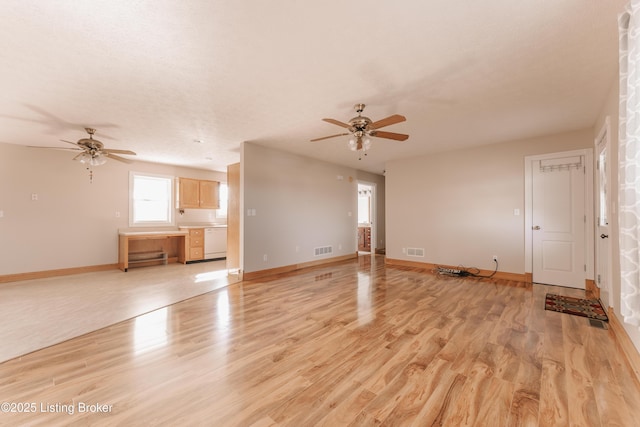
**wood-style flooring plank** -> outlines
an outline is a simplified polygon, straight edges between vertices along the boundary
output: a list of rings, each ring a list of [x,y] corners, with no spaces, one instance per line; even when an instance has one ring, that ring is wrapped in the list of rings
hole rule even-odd
[[[586,319],[544,310],[544,295],[549,292],[580,296],[577,290],[497,280],[446,277],[415,268],[385,266],[381,256],[372,256],[231,285],[0,364],[0,402],[34,402],[56,410],[0,414],[0,425],[93,425],[97,426],[196,425],[239,426],[463,426],[632,426],[640,417],[640,388],[609,330],[590,328]],[[110,411],[94,413],[78,411],[82,404],[105,404]],[[73,407],[73,415],[63,411]]]

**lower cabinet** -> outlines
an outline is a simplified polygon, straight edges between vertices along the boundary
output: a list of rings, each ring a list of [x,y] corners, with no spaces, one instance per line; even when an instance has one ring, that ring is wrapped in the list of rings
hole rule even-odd
[[[364,251],[371,252],[371,227],[358,227],[358,251]]]
[[[187,261],[201,260],[204,259],[204,229],[200,228],[193,228],[189,230],[189,253]]]
[[[189,226],[180,226],[179,229],[188,232],[187,239],[186,262],[217,259],[222,259],[226,257],[227,230],[226,226],[197,227]]]

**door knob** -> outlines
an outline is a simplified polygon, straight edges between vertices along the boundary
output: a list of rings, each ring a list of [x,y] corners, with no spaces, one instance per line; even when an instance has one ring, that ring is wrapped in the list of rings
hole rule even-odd
[[[534,226],[533,225],[532,230],[539,230],[542,228],[539,226]]]
[[[600,236],[602,239],[606,238],[610,237],[609,236],[605,234],[601,234]]]

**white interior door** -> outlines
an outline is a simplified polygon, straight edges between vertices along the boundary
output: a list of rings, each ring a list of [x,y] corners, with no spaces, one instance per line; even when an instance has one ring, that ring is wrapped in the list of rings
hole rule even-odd
[[[571,156],[536,160],[532,166],[532,252],[533,282],[564,286],[584,289],[586,272],[585,255],[585,156]]]
[[[608,133],[609,124],[608,119],[596,140],[597,163],[596,184],[597,191],[596,208],[597,215],[596,218],[596,242],[595,246],[596,250],[596,282],[601,291],[600,297],[605,307],[612,306],[610,299],[611,295],[611,255],[610,230],[609,221],[611,202],[610,193],[611,185],[610,162],[610,147]]]

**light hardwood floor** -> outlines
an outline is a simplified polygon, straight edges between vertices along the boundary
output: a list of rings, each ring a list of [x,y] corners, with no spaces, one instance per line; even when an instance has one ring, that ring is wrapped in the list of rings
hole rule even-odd
[[[224,260],[185,265],[180,264],[143,268],[132,268],[126,273],[116,269],[112,270],[4,283],[0,283],[0,363],[31,352],[146,313],[225,286],[237,280],[237,276],[228,276]]]
[[[539,285],[528,287],[519,283],[443,277],[411,268],[385,267],[382,256],[373,256],[251,282],[238,283],[0,364],[0,402],[13,402],[12,409],[36,409],[31,413],[0,413],[0,425],[77,425],[344,426],[355,425],[598,426],[602,425],[637,426],[640,419],[640,388],[617,349],[610,331],[592,328],[586,319],[543,310],[545,292],[580,295],[580,291]],[[97,403],[105,413],[80,412]]]

